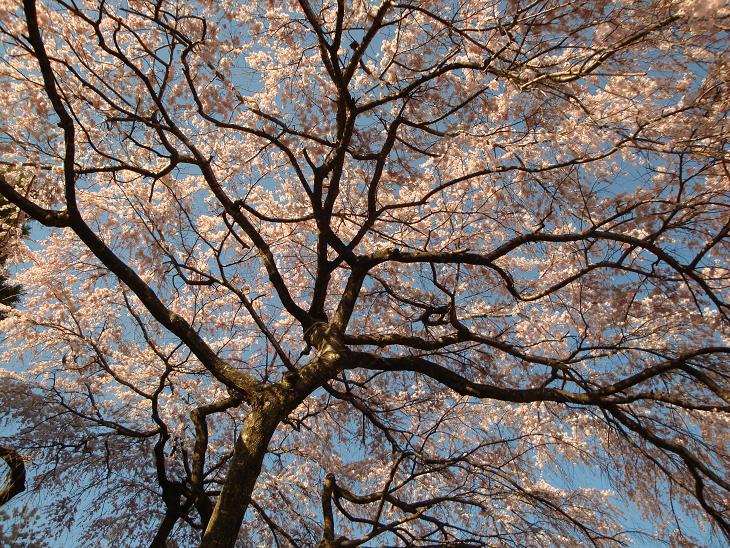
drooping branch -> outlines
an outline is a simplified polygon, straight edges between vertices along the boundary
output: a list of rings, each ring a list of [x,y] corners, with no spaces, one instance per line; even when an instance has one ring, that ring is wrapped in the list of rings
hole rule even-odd
[[[352,367],[386,371],[407,371],[422,374],[433,379],[461,395],[517,403],[527,403],[545,401],[560,403],[604,407],[633,402],[643,397],[650,400],[662,401],[662,393],[653,391],[643,394],[623,393],[627,390],[669,371],[686,368],[691,360],[698,357],[715,354],[721,356],[730,354],[730,347],[705,348],[687,353],[648,368],[643,372],[608,385],[590,388],[585,386],[585,393],[547,387],[533,388],[510,388],[487,383],[476,382],[437,363],[417,356],[409,356],[386,358],[363,352],[351,352]],[[705,404],[707,409],[730,411],[730,408],[718,402]],[[681,401],[669,395],[669,403],[682,405]],[[693,408],[697,403],[687,400],[686,404],[689,409]]]

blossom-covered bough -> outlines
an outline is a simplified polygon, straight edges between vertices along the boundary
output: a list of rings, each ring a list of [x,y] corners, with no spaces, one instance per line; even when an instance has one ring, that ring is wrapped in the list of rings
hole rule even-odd
[[[1,323],[7,363],[0,398],[10,432],[2,443],[29,458],[30,490],[51,501],[39,526],[57,536],[70,527],[81,543],[226,546],[343,546],[623,545],[643,535],[673,543],[730,538],[730,348],[728,341],[730,258],[730,11],[724,2],[493,0],[234,2],[10,0],[1,4],[0,193],[27,217],[46,227],[26,242],[12,222],[3,227],[24,302]]]

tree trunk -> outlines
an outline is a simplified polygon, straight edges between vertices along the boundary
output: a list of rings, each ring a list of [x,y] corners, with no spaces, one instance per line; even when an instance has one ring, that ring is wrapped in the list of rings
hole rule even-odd
[[[150,548],[165,548],[167,539],[168,538],[178,520],[181,516],[181,514],[177,508],[168,508],[155,536],[150,545]]]
[[[25,483],[26,475],[25,466],[22,457],[13,449],[9,447],[0,446],[0,459],[4,459],[9,469],[5,487],[0,490],[0,506],[2,506],[14,497],[25,490]]]
[[[235,544],[247,508],[251,500],[251,496],[262,467],[262,463],[270,441],[280,421],[283,411],[282,406],[266,402],[259,408],[254,408],[244,421],[242,430],[235,444],[226,480],[200,544],[201,548],[232,548]]]

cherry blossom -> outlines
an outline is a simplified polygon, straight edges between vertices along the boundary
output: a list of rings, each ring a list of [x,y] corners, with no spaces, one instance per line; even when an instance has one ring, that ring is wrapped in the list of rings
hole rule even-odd
[[[82,545],[319,546],[623,545],[639,539],[679,546],[730,538],[730,383],[730,333],[729,8],[723,1],[476,1],[232,2],[11,0],[0,3],[0,194],[16,208],[2,222],[2,254],[24,295],[17,308],[3,307],[0,406],[5,428],[0,444],[24,456],[29,490],[14,500],[45,501],[33,531],[55,539],[72,529]],[[634,510],[646,529],[636,534]]]

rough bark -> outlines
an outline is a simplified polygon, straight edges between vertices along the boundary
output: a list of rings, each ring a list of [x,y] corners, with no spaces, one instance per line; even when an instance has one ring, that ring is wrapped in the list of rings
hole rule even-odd
[[[252,493],[261,470],[263,460],[270,440],[283,416],[283,404],[266,401],[254,408],[245,420],[235,444],[226,480],[202,539],[200,548],[230,548],[234,546],[245,514],[251,500]]]
[[[25,490],[25,481],[26,475],[25,466],[21,456],[13,449],[9,447],[0,446],[0,457],[5,461],[9,468],[5,487],[0,492],[0,506],[4,505],[17,495]]]

